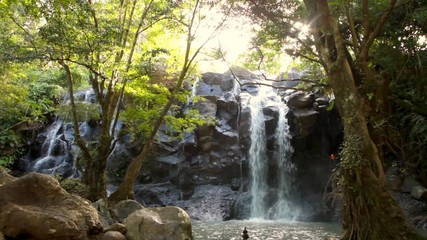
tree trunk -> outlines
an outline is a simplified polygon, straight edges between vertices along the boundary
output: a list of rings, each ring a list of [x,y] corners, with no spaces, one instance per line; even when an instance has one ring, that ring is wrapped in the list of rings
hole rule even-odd
[[[183,83],[186,78],[192,64],[197,55],[210,38],[203,44],[190,56],[190,51],[194,40],[193,25],[197,15],[197,12],[200,6],[200,0],[196,0],[189,23],[187,26],[187,34],[185,55],[183,65],[175,86],[167,103],[162,109],[158,118],[153,124],[153,128],[141,153],[135,158],[132,161],[128,167],[124,178],[118,189],[107,199],[110,201],[115,202],[131,198],[132,199],[134,198],[133,187],[138,175],[143,162],[149,153],[153,142],[159,128],[169,110],[176,100],[175,96],[181,89]]]
[[[139,175],[139,172],[146,156],[148,155],[151,149],[151,146],[153,142],[159,128],[163,122],[163,120],[172,105],[174,101],[173,94],[167,104],[163,108],[161,113],[159,117],[154,124],[153,128],[149,137],[142,151],[138,156],[134,158],[128,167],[124,178],[118,189],[108,197],[109,201],[116,202],[127,199],[134,199],[133,188],[134,183]]]
[[[362,239],[382,239],[386,240],[399,239],[406,239],[413,234],[413,230],[407,222],[402,211],[393,196],[389,193],[377,149],[371,138],[368,130],[362,101],[352,80],[352,74],[345,60],[341,69],[333,70],[329,72],[330,81],[333,88],[336,102],[343,120],[345,140],[342,156],[340,183],[339,189],[343,196],[343,226],[344,234],[343,239],[361,240]]]
[[[105,198],[106,196],[106,190],[105,169],[106,163],[105,158],[101,159],[102,158],[95,158],[94,160],[87,164],[86,171],[84,179],[85,184],[89,187],[89,192],[88,199],[92,201],[96,201],[101,198]]]
[[[87,162],[86,167],[84,174],[84,183],[88,186],[89,190],[89,194],[88,198],[92,201],[96,201],[101,198],[106,198],[106,179],[105,172],[106,168],[107,160],[110,150],[111,139],[109,135],[100,135],[99,145],[96,152],[96,156],[93,157],[92,160]]]
[[[110,143],[109,136],[104,134],[107,133],[108,135],[108,128],[106,133],[104,129],[102,128],[106,126],[101,127],[102,134],[100,138],[100,145],[98,148],[97,156],[93,157],[85,143],[82,139],[80,135],[79,126],[78,122],[75,102],[74,97],[73,79],[71,71],[69,65],[64,61],[58,61],[63,67],[66,72],[69,84],[68,88],[69,88],[70,101],[75,139],[76,144],[78,145],[82,152],[82,156],[86,164],[85,170],[83,174],[83,182],[88,186],[89,190],[89,200],[94,201],[98,200],[100,198],[105,198],[106,196],[105,172],[106,166],[106,160],[108,156]]]
[[[336,20],[330,15],[327,0],[304,0],[305,4],[309,13],[310,22],[314,22],[312,31],[320,58],[324,64],[334,93],[336,105],[340,113],[343,122],[345,139],[341,155],[342,159],[337,189],[343,196],[343,239],[355,240],[372,239],[380,240],[415,239],[414,231],[407,221],[401,209],[395,199],[388,190],[381,160],[376,146],[371,138],[368,128],[364,105],[355,83],[355,75],[351,68],[348,56]]]

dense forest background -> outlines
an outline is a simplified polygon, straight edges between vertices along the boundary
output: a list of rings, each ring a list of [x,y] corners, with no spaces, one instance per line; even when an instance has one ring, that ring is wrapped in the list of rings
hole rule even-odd
[[[312,72],[299,87],[310,90],[314,86],[322,85],[321,91],[331,93],[343,119],[345,139],[341,149],[341,170],[336,174],[337,192],[344,198],[344,226],[346,239],[365,239],[366,233],[381,239],[404,239],[411,231],[386,188],[384,169],[396,165],[401,175],[413,175],[426,186],[427,182],[427,75],[427,2],[422,0],[358,1],[346,0],[262,1],[215,1],[193,0],[174,1],[152,0],[95,1],[54,0],[40,1],[6,0],[0,3],[1,34],[0,39],[0,110],[0,165],[13,169],[14,161],[26,154],[27,142],[35,132],[50,122],[57,116],[73,122],[76,141],[82,156],[83,182],[89,186],[91,201],[106,196],[104,177],[107,157],[114,147],[116,138],[116,126],[120,119],[139,147],[140,154],[132,161],[122,185],[109,199],[116,200],[131,197],[133,184],[161,123],[165,121],[177,132],[191,131],[202,124],[213,124],[213,120],[201,117],[196,111],[181,112],[179,106],[192,95],[188,87],[194,82],[198,73],[197,63],[208,58],[227,62],[227,54],[219,47],[214,50],[205,46],[231,23],[237,15],[244,15],[253,26],[252,48],[240,57],[240,63],[251,70],[280,75],[280,65],[284,58],[293,57],[299,63],[292,66]],[[78,121],[89,120],[100,126],[99,140],[90,143],[79,136]],[[76,91],[92,87],[98,100],[93,104],[83,104],[76,102],[73,96]],[[68,104],[62,104],[66,95]]]

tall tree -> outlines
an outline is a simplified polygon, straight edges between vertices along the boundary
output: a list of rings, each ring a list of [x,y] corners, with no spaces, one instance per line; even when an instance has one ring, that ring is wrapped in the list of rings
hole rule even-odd
[[[7,51],[6,60],[13,60],[20,59],[26,61],[38,59],[55,63],[62,67],[67,79],[75,141],[81,150],[83,161],[83,180],[89,187],[91,201],[106,196],[106,187],[105,172],[107,159],[114,147],[116,126],[119,119],[120,106],[125,88],[129,78],[136,78],[135,73],[141,49],[140,45],[144,44],[144,34],[153,26],[166,17],[174,6],[171,1],[137,0],[113,1],[60,1],[56,0],[38,1],[8,1],[1,5],[2,11],[8,19],[14,23],[16,30],[11,32],[11,38],[19,36],[23,40]],[[81,137],[76,103],[74,97],[75,76],[72,69],[76,67],[85,68],[88,76],[88,80],[94,91],[100,111],[99,126],[99,138],[95,144]]]
[[[379,2],[365,0],[360,3],[348,0],[338,1],[316,0],[304,0],[304,5],[300,6],[298,1],[268,1],[269,4],[261,4],[257,1],[249,1],[252,13],[266,20],[274,35],[267,35],[273,38],[283,39],[287,37],[291,37],[304,48],[296,54],[321,64],[325,70],[335,97],[335,103],[340,113],[343,123],[345,137],[342,150],[338,186],[343,198],[343,239],[425,239],[417,235],[409,224],[394,197],[389,192],[383,168],[382,154],[377,136],[370,126],[374,113],[386,114],[388,108],[387,103],[387,95],[390,81],[380,74],[371,66],[370,51],[373,45],[378,38],[396,6],[398,0],[383,1]],[[309,23],[311,38],[304,40],[300,38],[298,30],[291,25],[299,21]],[[342,7],[330,10],[332,4]],[[368,93],[375,97],[374,101],[370,101]],[[301,11],[303,6],[307,13]],[[314,52],[310,46],[315,46]]]
[[[149,154],[153,142],[159,128],[173,105],[178,103],[178,96],[183,89],[183,84],[194,67],[196,59],[203,48],[214,35],[223,27],[228,16],[231,6],[227,8],[225,15],[216,22],[211,25],[211,32],[205,33],[205,36],[200,36],[200,30],[202,26],[206,24],[207,11],[217,5],[220,1],[189,0],[191,1],[183,1],[180,3],[183,8],[178,11],[178,15],[175,20],[184,26],[186,34],[184,56],[178,76],[172,91],[168,100],[162,107],[159,114],[152,122],[152,126],[148,137],[144,144],[143,150],[134,158],[128,167],[125,177],[119,187],[109,198],[110,201],[117,201],[134,198],[133,189],[134,184],[139,174],[140,169],[144,161]],[[202,38],[201,44],[197,45],[195,39]]]

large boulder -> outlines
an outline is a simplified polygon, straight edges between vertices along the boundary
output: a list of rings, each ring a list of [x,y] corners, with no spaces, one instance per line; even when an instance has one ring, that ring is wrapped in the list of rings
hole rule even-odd
[[[416,186],[412,188],[411,195],[414,199],[426,201],[427,199],[427,189],[422,186]]]
[[[405,178],[403,182],[403,187],[402,185],[401,191],[404,193],[411,193],[414,187],[418,186],[422,186],[421,185],[413,176],[409,176]]]
[[[294,124],[298,129],[298,135],[304,137],[308,136],[311,133],[315,130],[316,125],[318,121],[318,117],[319,113],[316,111],[309,109],[299,109],[292,112],[293,116],[295,116],[293,125]]]
[[[126,240],[126,237],[121,233],[117,231],[108,231],[100,235],[101,236],[97,239],[100,240]]]
[[[111,215],[108,202],[104,199],[101,198],[92,204],[93,207],[97,210],[99,218],[101,223],[104,228],[107,227],[115,222]]]
[[[287,96],[288,100],[287,102],[288,106],[292,109],[307,108],[313,107],[312,106],[315,100],[313,95],[310,93],[299,91],[292,94],[288,97]]]
[[[0,186],[7,183],[11,182],[15,180],[15,178],[8,173],[7,170],[0,166]]]
[[[231,66],[229,70],[224,73],[225,76],[232,78],[232,77],[236,77],[242,80],[259,79],[259,77],[248,70],[244,68],[237,66]]]
[[[5,236],[15,238],[22,239],[79,240],[90,239],[103,230],[96,210],[89,202],[78,196],[70,194],[63,190],[55,179],[49,176],[37,173],[30,173],[13,181],[0,186],[0,230]]]
[[[221,97],[224,93],[232,90],[234,86],[234,80],[231,78],[227,77],[222,74],[214,73],[204,73],[200,81],[196,83],[195,88],[196,86],[195,91],[196,95],[201,96],[212,96]]]
[[[287,73],[283,72],[276,78],[276,82],[273,83],[274,85],[278,87],[293,88],[297,87],[300,82],[300,73],[294,69],[293,69]]]
[[[211,86],[215,86],[216,85],[220,86],[223,91],[228,91],[232,89],[234,85],[234,80],[226,77],[222,74],[216,73],[206,73],[204,74],[203,75],[201,81]]]
[[[192,229],[189,215],[183,210],[177,207],[162,207],[158,208],[146,209],[146,208],[136,211],[127,217],[124,221],[127,230],[126,237],[130,240],[161,240],[165,239],[172,240],[188,240],[192,239]]]
[[[142,209],[143,207],[140,203],[134,200],[125,200],[116,204],[113,209],[113,212],[118,221],[121,222],[131,214],[136,211]]]
[[[234,127],[236,127],[237,121],[236,123],[239,110],[239,103],[238,101],[233,94],[229,93],[226,93],[223,97],[219,98],[217,102],[217,117],[226,121],[230,121],[233,122],[229,124],[234,124]]]

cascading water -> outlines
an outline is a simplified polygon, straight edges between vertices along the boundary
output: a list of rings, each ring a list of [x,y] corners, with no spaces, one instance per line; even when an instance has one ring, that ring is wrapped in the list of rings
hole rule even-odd
[[[249,160],[251,183],[251,194],[252,198],[251,205],[251,218],[257,218],[282,219],[294,219],[299,209],[289,200],[292,194],[291,188],[295,167],[291,160],[293,149],[290,142],[291,138],[287,119],[288,107],[281,99],[276,92],[269,88],[261,87],[258,96],[252,97],[249,101],[249,108],[251,115],[250,129],[251,133],[250,135],[251,143],[249,151]],[[275,143],[274,154],[267,154],[266,136],[265,127],[265,117],[263,113],[263,107],[274,106],[278,112],[278,119],[275,131]],[[273,157],[276,162],[277,170],[276,178],[277,186],[268,186],[268,172],[274,172],[268,167],[269,156]]]
[[[49,174],[57,174],[61,173],[61,175],[66,176],[70,176],[74,173],[64,170],[71,168],[72,164],[72,157],[67,153],[69,149],[69,145],[67,140],[64,135],[63,130],[63,122],[60,120],[56,120],[52,126],[47,130],[46,139],[43,145],[44,150],[42,153],[42,157],[38,158],[34,163],[30,170]]]
[[[71,152],[75,155],[79,150],[73,145],[74,137],[73,125],[65,123],[60,119],[56,119],[50,127],[45,132],[40,134],[39,137],[45,137],[42,147],[42,149],[36,159],[32,158],[32,156],[28,156],[28,162],[31,162],[30,166],[25,170],[51,174],[57,174],[66,177],[79,177],[79,172],[77,171],[75,158]],[[76,101],[87,104],[91,104],[94,100],[93,96],[94,94],[92,90],[87,90],[76,93],[75,96]],[[89,138],[93,131],[93,127],[89,126],[88,122],[80,122],[79,127],[80,133],[83,138]],[[63,104],[68,104],[70,99],[66,97]]]
[[[45,142],[48,144],[47,149],[47,155],[52,155],[52,152],[54,148],[55,142],[57,140],[57,136],[60,129],[62,125],[62,121],[58,120],[57,119],[51,127],[48,134],[47,133],[47,138]]]
[[[191,98],[194,98],[196,96],[198,83],[200,82],[199,76],[198,78],[197,76],[192,86],[192,89]]]
[[[262,97],[252,97],[249,102],[249,106],[251,114],[250,139],[251,137],[251,143],[249,151],[249,160],[251,180],[251,193],[252,197],[251,208],[251,218],[263,218],[265,215],[267,207],[266,203],[268,194],[267,175],[267,170],[266,137],[264,115],[262,111]]]
[[[289,110],[286,104],[281,101],[280,97],[276,97],[275,100],[277,103],[279,113],[275,136],[276,141],[275,145],[276,151],[275,153],[278,166],[278,171],[277,201],[269,210],[269,216],[273,219],[294,219],[298,211],[296,207],[289,201],[292,189],[291,189],[293,178],[293,173],[295,170],[295,166],[291,161],[291,157],[293,152],[293,148],[291,145],[291,137],[289,129],[288,121],[286,116]]]

